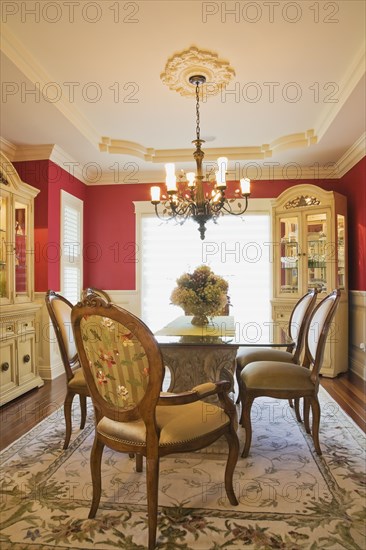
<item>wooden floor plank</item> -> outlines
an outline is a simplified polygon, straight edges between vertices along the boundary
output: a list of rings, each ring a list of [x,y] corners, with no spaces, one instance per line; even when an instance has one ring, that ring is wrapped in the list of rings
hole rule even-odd
[[[3,449],[26,433],[41,421],[63,405],[66,389],[66,383],[65,376],[63,375],[52,381],[45,381],[43,388],[35,389],[7,404],[0,408],[0,449]],[[355,422],[366,434],[366,385],[364,381],[353,373],[346,373],[337,378],[333,379],[322,377],[320,383],[324,388],[338,404]]]

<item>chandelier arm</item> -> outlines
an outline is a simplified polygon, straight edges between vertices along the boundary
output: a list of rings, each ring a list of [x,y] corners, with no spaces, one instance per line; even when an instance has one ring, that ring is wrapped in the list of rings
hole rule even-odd
[[[244,214],[248,207],[248,197],[246,196],[244,197],[245,201],[245,204],[244,208],[241,208],[240,211],[236,212],[233,210],[229,202],[227,204],[229,207],[228,209],[225,203],[225,205],[222,206],[222,210],[232,215],[240,216]]]
[[[155,209],[155,213],[158,218],[159,219],[163,221],[170,221],[172,220],[177,216],[173,215],[168,215],[167,217],[166,213],[163,213],[161,216],[158,210],[158,204],[156,204],[154,205]],[[160,202],[159,204],[161,204]],[[166,206],[165,208],[167,208]]]
[[[186,217],[186,213],[192,210],[192,203],[190,202],[179,201],[178,204],[170,203],[169,202],[169,206],[174,214],[175,218],[177,216],[182,216]]]

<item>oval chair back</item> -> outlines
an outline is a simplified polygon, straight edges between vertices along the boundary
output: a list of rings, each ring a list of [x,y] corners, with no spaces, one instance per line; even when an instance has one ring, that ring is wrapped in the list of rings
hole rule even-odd
[[[64,402],[64,413],[66,428],[65,439],[63,449],[68,447],[72,431],[72,414],[71,416],[72,403],[75,395],[79,395],[81,414],[80,429],[84,428],[86,421],[86,398],[89,394],[85,379],[80,366],[72,329],[71,320],[71,313],[73,305],[66,298],[52,290],[48,290],[45,297],[45,302],[57,340],[59,350],[66,375],[67,390]]]

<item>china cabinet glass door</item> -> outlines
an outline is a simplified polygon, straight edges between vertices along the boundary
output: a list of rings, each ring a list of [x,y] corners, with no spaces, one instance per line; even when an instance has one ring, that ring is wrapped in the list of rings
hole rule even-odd
[[[307,266],[307,288],[319,288],[326,293],[328,284],[327,262],[335,260],[335,255],[334,244],[330,242],[329,235],[329,230],[326,212],[306,215],[306,226]]]
[[[299,223],[298,216],[286,217],[285,216],[280,218],[279,222],[280,226],[280,292],[286,294],[297,294],[299,291],[300,282],[299,263]]]
[[[0,256],[0,297],[2,302],[7,302],[10,298],[9,275],[10,275],[9,266],[9,253],[8,248],[11,241],[9,237],[9,207],[10,195],[3,191],[0,200],[0,235],[1,243]]]
[[[346,281],[345,280],[345,260],[346,262],[345,253],[345,216],[337,214],[337,287],[342,290],[345,290]]]
[[[29,291],[29,278],[28,274],[29,270],[29,254],[30,252],[28,244],[29,240],[29,233],[28,206],[25,202],[20,202],[16,200],[14,206],[15,206],[14,241],[15,245],[14,249],[15,271],[15,297],[21,301],[28,297]]]

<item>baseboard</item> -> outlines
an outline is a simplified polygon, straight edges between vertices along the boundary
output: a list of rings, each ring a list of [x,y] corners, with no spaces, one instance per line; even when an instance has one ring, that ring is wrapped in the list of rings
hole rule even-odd
[[[349,366],[351,371],[364,380],[366,380],[366,344],[365,340],[366,330],[366,291],[349,291],[349,324],[350,328],[349,333],[350,337],[349,342]]]
[[[43,380],[53,380],[57,378],[61,375],[65,373],[65,370],[63,365],[61,361],[59,364],[47,365],[43,365],[38,367],[38,372],[40,376]]]

